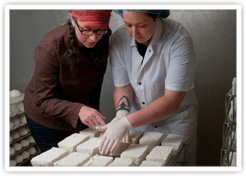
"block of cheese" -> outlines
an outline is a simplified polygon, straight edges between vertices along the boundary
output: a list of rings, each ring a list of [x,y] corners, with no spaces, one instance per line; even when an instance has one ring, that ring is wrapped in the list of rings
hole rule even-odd
[[[154,132],[146,132],[148,133],[144,133],[144,135],[140,138],[139,143],[140,144],[146,144],[150,146],[148,152],[150,152],[154,147],[155,146],[160,145],[162,140],[163,134],[164,133]]]
[[[141,164],[140,166],[162,166],[162,162],[152,161],[150,161],[144,160]]]
[[[84,134],[89,136],[90,138],[95,137],[99,137],[100,136],[100,132],[93,128],[89,128],[91,127],[85,129],[81,131],[80,130],[80,134]]]
[[[174,156],[178,155],[178,153],[180,150],[183,144],[184,140],[184,136],[175,134],[168,134],[168,136],[163,140],[161,144],[163,145],[161,146],[172,146],[173,148],[173,154]]]
[[[89,139],[89,136],[84,134],[75,133],[67,137],[58,143],[58,147],[67,150],[71,153],[76,151],[76,147],[80,144],[84,142]]]
[[[108,165],[111,166],[135,166],[134,161],[132,159],[128,158],[115,158],[113,162],[110,164]]]
[[[91,157],[89,161],[82,166],[107,166],[111,163],[113,162],[113,157],[98,155],[98,154],[96,155],[92,157]]]
[[[155,146],[150,153],[146,156],[146,160],[149,161],[154,161],[161,162],[163,166],[168,164],[169,161],[172,155],[172,153],[173,147],[169,146]]]
[[[93,155],[99,154],[99,146],[100,138],[98,137],[93,137],[83,143],[77,146],[76,150],[77,152],[86,153],[90,155],[91,156],[95,156]]]
[[[138,144],[139,143],[139,139],[143,136],[144,132],[143,131],[139,131],[131,130],[129,132],[129,136],[132,144]]]
[[[60,148],[52,147],[51,149],[43,153],[42,153],[31,159],[31,162],[32,166],[53,166],[53,165],[56,161],[60,160],[69,154],[70,153],[66,150]]]
[[[126,150],[121,153],[120,158],[129,158],[133,160],[135,165],[140,165],[140,163],[144,160],[145,160],[147,154],[148,148],[150,146],[146,145],[136,144],[131,144]]]
[[[119,157],[121,153],[127,149],[128,145],[128,143],[122,142],[123,141],[119,142],[113,151],[108,154],[108,156],[110,156]]]
[[[73,152],[71,153],[65,157],[60,160],[56,161],[54,164],[54,166],[81,166],[85,164],[85,163],[89,161],[90,157],[90,155],[88,154],[76,152]]]

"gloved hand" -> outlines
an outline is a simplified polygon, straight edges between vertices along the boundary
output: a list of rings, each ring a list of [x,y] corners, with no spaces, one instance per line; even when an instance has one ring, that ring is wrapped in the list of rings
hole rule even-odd
[[[105,132],[100,142],[99,149],[100,153],[104,155],[109,154],[107,153],[112,152],[117,145],[118,144],[129,129],[133,128],[132,126],[125,116],[117,120],[116,120],[102,127],[97,127],[97,130],[102,132],[106,131]]]
[[[116,117],[110,122],[113,122],[120,119],[121,118],[130,114],[129,113],[127,110],[119,110],[118,112],[117,110]],[[129,143],[129,131],[127,131],[126,136],[125,134],[121,141],[128,143]]]

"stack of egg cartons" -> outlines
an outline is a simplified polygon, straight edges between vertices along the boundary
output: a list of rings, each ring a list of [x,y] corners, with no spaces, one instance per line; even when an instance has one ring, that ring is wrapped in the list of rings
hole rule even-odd
[[[9,120],[10,128],[10,134],[9,138],[10,142],[10,166],[16,166],[21,165],[30,160],[36,154],[37,154],[38,149],[34,140],[30,133],[29,129],[26,123],[26,120],[24,112],[24,107],[23,102],[24,94],[17,90],[11,90],[10,93],[10,122]]]

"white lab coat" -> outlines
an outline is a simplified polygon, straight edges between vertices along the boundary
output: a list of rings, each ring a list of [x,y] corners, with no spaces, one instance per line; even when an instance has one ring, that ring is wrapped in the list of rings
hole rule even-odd
[[[192,151],[189,155],[190,165],[194,165],[196,156],[196,143],[197,113],[197,101],[193,90],[194,86],[194,65],[195,61],[194,56],[194,51],[192,41],[189,34],[181,24],[169,19],[159,19],[157,22],[155,32],[147,48],[144,58],[143,63],[141,64],[143,57],[138,52],[135,40],[127,31],[127,29],[123,26],[113,33],[110,39],[110,61],[114,85],[120,87],[131,84],[134,90],[133,104],[130,112],[134,112],[143,108],[155,100],[163,96],[166,89],[177,91],[187,91],[186,95],[182,103],[177,111],[152,124],[147,125],[136,128],[136,130],[161,132],[164,134],[164,138],[169,134],[180,134],[185,136],[185,142],[190,144],[190,151]]]

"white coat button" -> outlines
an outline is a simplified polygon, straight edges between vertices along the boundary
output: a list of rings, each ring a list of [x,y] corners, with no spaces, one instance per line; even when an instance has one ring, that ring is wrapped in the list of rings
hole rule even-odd
[[[145,105],[145,102],[142,102],[143,105]]]
[[[141,82],[139,82],[138,85],[141,85]]]

